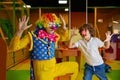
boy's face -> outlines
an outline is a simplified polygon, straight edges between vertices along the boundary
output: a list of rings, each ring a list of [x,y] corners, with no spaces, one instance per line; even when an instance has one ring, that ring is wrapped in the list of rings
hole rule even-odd
[[[81,36],[84,37],[82,38],[88,41],[88,39],[89,41],[91,37],[91,33],[90,35],[89,30],[84,30],[81,32]]]

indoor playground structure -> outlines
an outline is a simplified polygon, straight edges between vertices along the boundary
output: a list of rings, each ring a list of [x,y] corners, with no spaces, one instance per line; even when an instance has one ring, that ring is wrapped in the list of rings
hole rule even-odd
[[[15,32],[16,32],[18,23],[18,19],[21,15],[22,16],[26,14],[29,15],[29,8],[26,8],[26,4],[21,0],[0,0],[0,55],[1,53],[0,62],[0,80],[10,80],[12,79],[8,79],[6,75],[9,73],[9,69],[19,63],[23,61],[28,58],[29,58],[29,54],[27,50],[25,49],[23,49],[17,52],[9,52],[8,47],[12,38],[13,37]]]
[[[30,80],[30,63],[28,47],[15,52],[11,52],[8,48],[8,47],[10,44],[10,42],[18,29],[18,26],[19,18],[23,16],[24,15],[30,16],[28,24],[33,24],[33,27],[30,28],[24,32],[23,37],[28,31],[33,30],[34,30],[35,23],[37,19],[41,17],[42,14],[52,12],[56,13],[57,15],[60,13],[64,16],[67,26],[67,27],[69,30],[75,27],[79,28],[83,23],[89,23],[87,22],[93,23],[94,28],[96,32],[95,35],[101,39],[102,40],[106,39],[105,38],[105,33],[107,30],[111,31],[114,35],[112,36],[110,48],[105,50],[106,49],[100,49],[101,56],[105,59],[106,67],[108,69],[108,68],[112,69],[110,71],[108,70],[106,72],[106,74],[108,78],[108,80],[119,80],[120,78],[119,73],[120,75],[120,8],[116,7],[102,7],[86,6],[86,12],[77,12],[63,11],[64,9],[64,7],[38,7],[28,7],[28,5],[22,0],[0,0],[0,56],[0,80]],[[79,66],[79,77],[78,75],[79,80],[82,80],[84,71],[84,66],[85,60],[83,54],[77,49],[70,49],[66,46],[68,46],[67,41],[69,40],[64,40],[60,42],[59,46],[60,47],[55,50],[56,52],[56,59],[58,63],[65,61],[74,61],[78,62]],[[69,74],[61,76],[55,78],[54,80],[70,80],[72,74]],[[75,41],[81,38],[78,31],[76,31],[77,35],[73,41]],[[87,13],[87,9],[90,9],[94,12]],[[93,76],[93,80],[97,80],[99,79],[95,76]],[[70,5],[66,7],[71,9]],[[63,33],[65,31],[60,31],[60,33]]]

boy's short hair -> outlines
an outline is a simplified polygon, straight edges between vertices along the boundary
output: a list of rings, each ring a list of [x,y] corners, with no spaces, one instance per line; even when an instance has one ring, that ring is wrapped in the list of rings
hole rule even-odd
[[[83,30],[89,30],[89,32],[93,38],[95,34],[95,31],[92,24],[88,23],[89,24],[83,24],[79,29],[79,33],[81,34]]]

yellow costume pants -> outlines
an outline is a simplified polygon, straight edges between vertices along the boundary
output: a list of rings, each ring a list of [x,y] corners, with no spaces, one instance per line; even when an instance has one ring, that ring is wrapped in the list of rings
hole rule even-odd
[[[78,66],[77,62],[68,62],[56,63],[56,59],[54,58],[53,58],[49,60],[34,60],[33,62],[34,72],[35,80],[54,80],[55,77],[67,74],[68,73],[73,73],[72,78],[71,76],[71,80],[76,80],[78,73]]]

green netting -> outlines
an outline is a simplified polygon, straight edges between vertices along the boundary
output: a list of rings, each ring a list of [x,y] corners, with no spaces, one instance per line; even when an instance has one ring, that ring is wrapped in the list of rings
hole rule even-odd
[[[4,6],[0,5],[0,9],[3,8],[3,7]],[[3,2],[3,0],[0,0],[0,2]]]
[[[8,44],[9,44],[13,36],[13,31],[12,33],[13,29],[12,31],[12,25],[9,19],[5,20],[6,19],[0,19],[0,26],[1,26],[4,33],[5,33],[6,37],[8,37],[8,42],[7,40]]]

